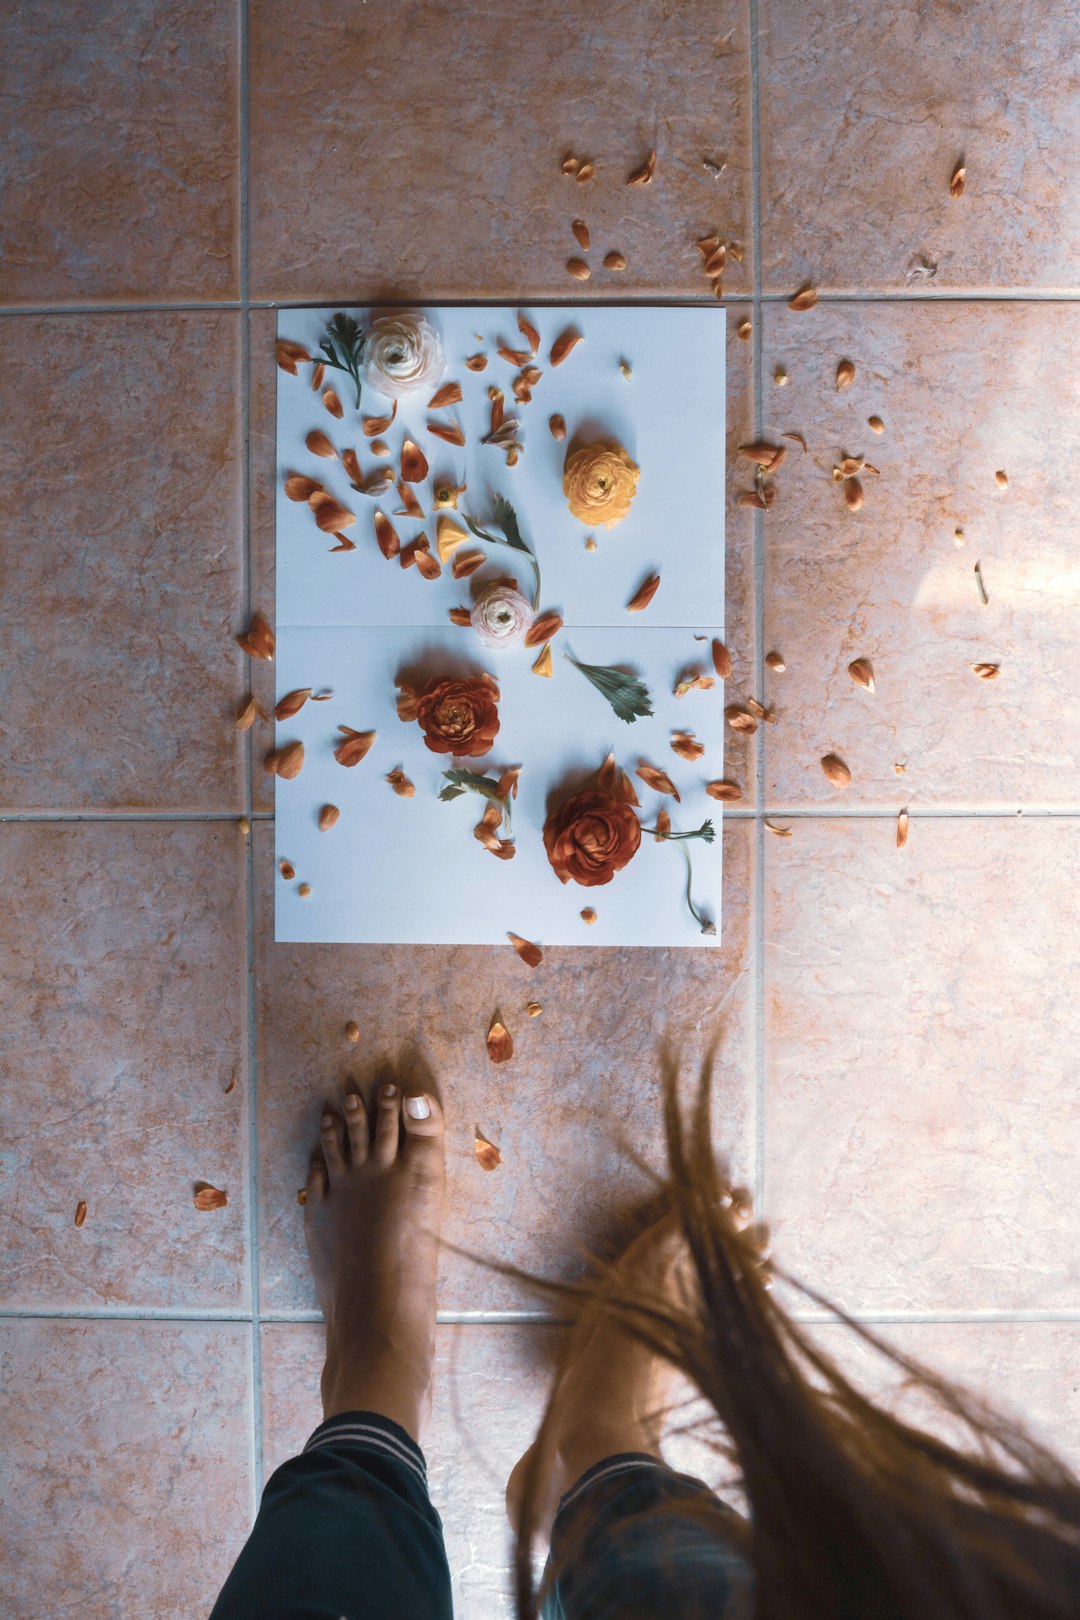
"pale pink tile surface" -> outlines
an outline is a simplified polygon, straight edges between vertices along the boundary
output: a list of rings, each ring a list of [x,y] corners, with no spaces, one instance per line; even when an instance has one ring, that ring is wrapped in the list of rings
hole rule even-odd
[[[873,1332],[902,1354],[948,1378],[1010,1420],[1019,1423],[1074,1470],[1080,1473],[1080,1322],[947,1321],[874,1325]],[[832,1324],[815,1329],[815,1336],[856,1385],[912,1422],[959,1446],[965,1443],[963,1431],[948,1414],[901,1385],[902,1374],[846,1328]]]
[[[883,8],[872,0],[763,0],[759,12],[759,94],[761,118],[762,279],[766,290],[793,291],[805,278],[828,290],[879,288],[890,292],[1029,287],[1070,290],[1077,288],[1080,238],[1072,157],[1080,129],[1080,111],[1074,67],[1080,43],[1080,17],[1069,6],[1051,12],[1029,0],[978,0],[958,6],[902,0]],[[950,197],[950,179],[961,162],[967,171],[963,197]],[[907,276],[919,259],[938,268],[934,277]]]
[[[709,295],[694,241],[709,229],[745,245],[745,263],[730,266],[728,291],[749,293],[750,84],[747,8],[742,0],[690,0],[669,16],[641,0],[615,0],[601,11],[506,0],[496,20],[485,9],[440,7],[427,0],[382,0],[336,13],[308,0],[271,0],[251,10],[252,295],[283,302],[341,297],[406,299],[641,294]],[[583,286],[566,273],[566,260],[579,252],[569,227],[576,216],[591,227],[593,278]],[[595,161],[596,179],[581,185],[559,172],[568,152]],[[652,148],[660,155],[651,184],[627,189],[625,182]],[[611,248],[625,253],[626,271],[607,272],[600,263]],[[715,179],[701,165],[705,158],[722,169]]]
[[[256,827],[261,1279],[264,1309],[314,1307],[295,1192],[303,1183],[323,1101],[341,1096],[350,1075],[365,1089],[384,1073],[438,1088],[447,1115],[449,1184],[445,1238],[469,1254],[564,1276],[576,1268],[576,1245],[605,1240],[620,1209],[639,1197],[644,1185],[619,1143],[657,1163],[661,1136],[657,1054],[665,1034],[681,1044],[690,1075],[710,1041],[718,1040],[717,1135],[745,1179],[753,1149],[752,982],[749,930],[753,831],[746,821],[725,825],[725,943],[720,952],[550,948],[540,968],[530,971],[511,949],[274,944],[270,891],[276,875],[269,825]],[[439,1305],[448,1310],[531,1304],[518,1285],[446,1249],[441,1270]],[[493,1066],[484,1041],[496,1008],[513,1036],[516,1054],[509,1064]],[[496,1173],[484,1174],[474,1161],[474,1126],[499,1146],[504,1161]],[[351,1018],[360,1025],[361,1043],[350,1046],[343,1031]],[[524,1007],[539,1000],[544,1012],[530,1020]]]
[[[1077,891],[1080,823],[1026,818],[915,820],[907,847],[897,851],[892,819],[795,820],[790,840],[766,839],[766,1006],[765,1215],[774,1223],[776,1259],[789,1271],[853,1311],[993,1311],[1074,1309],[1080,1285],[1076,1240],[1075,1167],[1080,1146],[1080,1112],[1068,1039],[1080,956]]]
[[[0,1404],[10,1488],[0,1509],[5,1547],[4,1612],[14,1620],[78,1615],[80,1620],[113,1620],[117,1615],[159,1620],[207,1614],[249,1528],[253,1478],[250,1326],[235,1323],[73,1322],[27,1320],[0,1322]]]
[[[0,825],[0,866],[5,876],[0,928],[0,1070],[5,1189],[0,1216],[4,1255],[2,1304],[33,1310],[120,1305],[244,1310],[250,1301],[246,1225],[246,1048],[243,1031],[245,925],[242,842],[232,823],[38,823]],[[203,1179],[228,1192],[228,1208],[202,1214],[193,1208],[193,1186]],[[73,1225],[80,1200],[88,1204],[85,1226]]]
[[[768,676],[768,693],[780,716],[766,737],[768,802],[773,805],[868,804],[1075,805],[1080,797],[1080,670],[1075,655],[1079,575],[1075,559],[1080,497],[1063,425],[1080,412],[1080,385],[1072,358],[1080,315],[1071,305],[999,303],[821,305],[808,313],[766,310],[763,411],[770,442],[786,444],[787,454],[775,477],[779,496],[766,516],[765,638],[787,660],[787,673]],[[881,472],[864,476],[863,510],[849,511],[831,469],[844,453],[867,457]],[[818,762],[833,750],[844,758],[855,780],[844,792],[829,785]],[[877,687],[872,695],[853,684],[846,667],[857,656],[871,660]],[[855,382],[838,394],[835,373],[842,357],[856,364]],[[972,674],[972,663],[998,663],[1001,676],[987,683]],[[795,430],[806,436],[808,453],[778,435]],[[981,603],[973,565],[980,565],[990,604]],[[771,382],[778,365],[791,377],[783,389]],[[883,435],[868,429],[871,414],[885,421]]]
[[[8,9],[0,68],[0,143],[8,157],[0,189],[0,303],[28,305],[231,298],[239,294],[239,74],[236,6],[205,0],[134,0],[56,7],[36,1]]]
[[[239,315],[220,312],[4,319],[0,324],[0,361],[5,379],[0,415],[0,477],[7,495],[0,544],[3,596],[0,672],[4,741],[0,757],[0,808],[22,810],[144,808],[190,811],[241,809],[241,749],[233,725],[240,688],[242,655],[231,639],[241,620]]]

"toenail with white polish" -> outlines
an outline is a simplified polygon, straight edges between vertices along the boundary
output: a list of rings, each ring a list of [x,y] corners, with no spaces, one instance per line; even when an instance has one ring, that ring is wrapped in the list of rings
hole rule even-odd
[[[425,1096],[421,1095],[406,1099],[406,1111],[411,1118],[418,1120],[427,1119],[431,1114],[430,1104]]]
[[[359,1105],[359,1097],[355,1095],[351,1094],[346,1098],[345,1105],[347,1110],[353,1111],[357,1109]]]
[[[396,1096],[396,1086],[393,1084],[387,1084],[383,1086],[382,1091],[384,1098],[390,1099]]]
[[[324,1115],[322,1119],[322,1128],[325,1130],[331,1129],[333,1125],[333,1120],[331,1115]]]

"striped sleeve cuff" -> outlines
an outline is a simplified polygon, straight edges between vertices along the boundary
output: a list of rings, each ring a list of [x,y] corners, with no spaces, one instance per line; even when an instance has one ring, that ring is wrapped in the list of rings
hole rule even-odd
[[[400,1425],[378,1414],[363,1412],[345,1412],[328,1419],[316,1429],[304,1447],[305,1452],[346,1442],[389,1457],[410,1469],[427,1490],[426,1463],[421,1449]]]

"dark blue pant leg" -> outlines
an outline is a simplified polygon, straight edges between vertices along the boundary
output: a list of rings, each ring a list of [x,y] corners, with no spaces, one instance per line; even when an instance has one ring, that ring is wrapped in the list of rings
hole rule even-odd
[[[675,1473],[654,1458],[634,1453],[612,1457],[589,1469],[561,1501],[553,1528],[543,1620],[748,1620],[753,1612],[754,1581],[751,1567],[737,1544],[746,1524],[701,1482]]]
[[[316,1429],[302,1454],[281,1465],[266,1484],[255,1525],[212,1611],[211,1620],[452,1620],[451,1585],[440,1520],[428,1496],[425,1461],[421,1450],[399,1425],[377,1414],[356,1412],[337,1415]]]

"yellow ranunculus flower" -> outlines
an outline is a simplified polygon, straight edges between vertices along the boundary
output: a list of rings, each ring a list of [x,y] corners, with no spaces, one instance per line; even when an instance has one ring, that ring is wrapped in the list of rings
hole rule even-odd
[[[637,488],[639,469],[624,449],[613,441],[596,441],[571,451],[564,465],[563,487],[572,514],[590,527],[612,528],[627,515]]]

